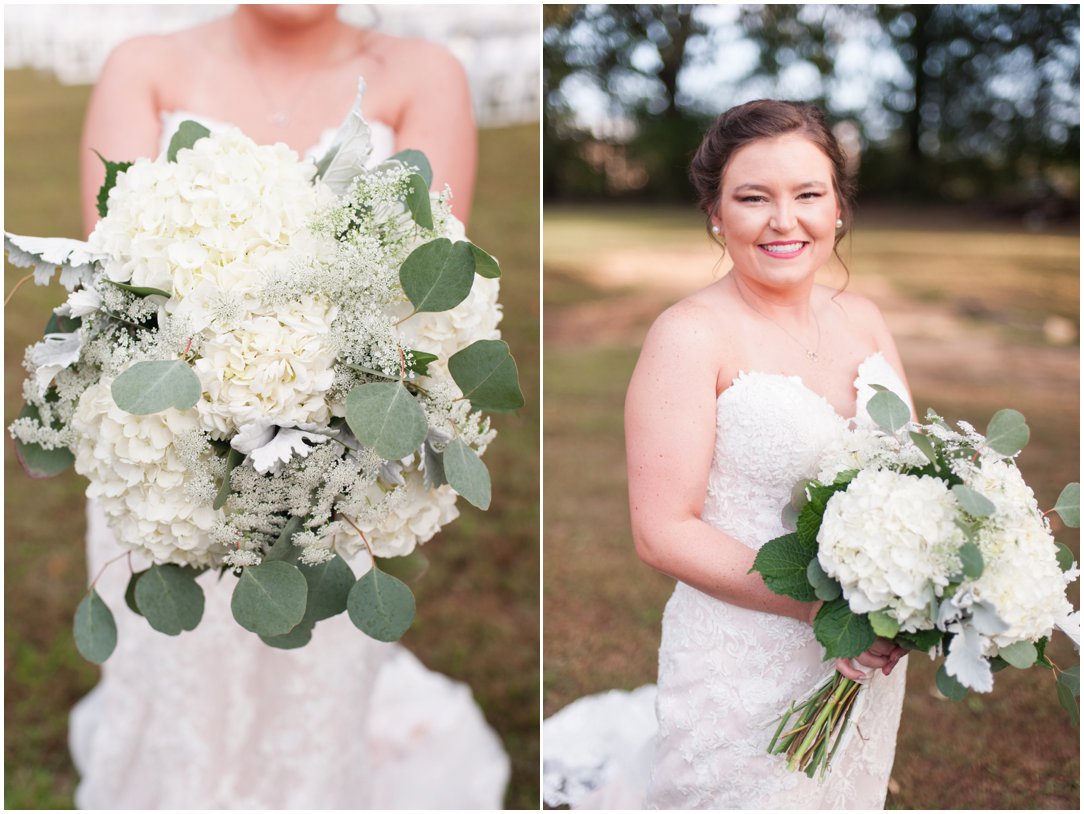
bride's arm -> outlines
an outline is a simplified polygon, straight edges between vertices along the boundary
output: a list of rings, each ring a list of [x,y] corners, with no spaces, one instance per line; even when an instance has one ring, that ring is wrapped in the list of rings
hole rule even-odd
[[[160,126],[154,81],[160,58],[160,37],[141,37],[122,43],[112,52],[103,67],[93,90],[84,121],[80,153],[81,199],[85,231],[89,235],[98,219],[96,197],[105,176],[104,166],[94,150],[112,162],[123,162],[157,154]]]
[[[473,116],[469,84],[462,64],[449,52],[436,44],[408,39],[409,54],[401,54],[402,69],[410,73],[413,92],[407,96],[397,130],[396,149],[418,149],[425,153],[433,169],[433,191],[441,191],[447,183],[453,192],[452,211],[464,224],[468,224],[473,199],[477,161],[477,134]]]
[[[771,592],[758,574],[748,573],[757,552],[701,520],[715,440],[718,349],[726,342],[718,327],[718,316],[701,304],[687,300],[663,313],[649,332],[629,387],[625,408],[625,428],[632,532],[638,555],[648,565],[718,599],[750,609],[810,621],[817,608],[816,603],[803,603]]]

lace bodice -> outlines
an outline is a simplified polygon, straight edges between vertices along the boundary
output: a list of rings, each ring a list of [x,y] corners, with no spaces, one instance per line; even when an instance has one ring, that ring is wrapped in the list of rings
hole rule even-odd
[[[904,689],[904,661],[889,678],[875,673],[855,708],[849,736],[834,759],[834,768],[823,784],[786,770],[782,758],[765,753],[779,714],[788,703],[801,699],[834,670],[806,622],[732,606],[678,582],[664,613],[657,691],[588,697],[545,722],[544,787],[550,805],[566,802],[584,808],[733,809],[881,808],[884,803]],[[861,363],[856,380],[857,415],[848,420],[797,377],[757,372],[740,373],[717,400],[716,442],[701,519],[753,549],[784,533],[781,514],[796,481],[815,475],[821,451],[851,425],[872,425],[865,408],[876,384],[886,386],[909,401],[905,386],[882,354],[876,352]],[[642,749],[629,743],[629,721],[641,720],[645,705],[654,702],[658,730]],[[590,732],[591,754],[566,749],[562,744],[586,741]]]

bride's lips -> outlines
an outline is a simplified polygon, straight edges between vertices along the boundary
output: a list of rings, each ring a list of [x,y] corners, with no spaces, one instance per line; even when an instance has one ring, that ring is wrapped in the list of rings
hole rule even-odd
[[[757,244],[757,248],[763,253],[775,259],[791,259],[799,256],[809,244],[807,241],[777,241],[771,243]]]

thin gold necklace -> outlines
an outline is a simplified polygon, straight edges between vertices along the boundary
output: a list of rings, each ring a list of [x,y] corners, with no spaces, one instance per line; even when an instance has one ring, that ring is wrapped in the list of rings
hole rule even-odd
[[[815,311],[812,307],[810,312],[813,317],[817,330],[817,340],[815,348],[811,350],[799,339],[782,325],[765,314],[744,296],[740,284],[734,284],[742,300],[760,316],[770,322],[782,331],[803,349],[807,357],[811,362],[816,363],[820,361],[819,351],[821,342],[821,329]]]

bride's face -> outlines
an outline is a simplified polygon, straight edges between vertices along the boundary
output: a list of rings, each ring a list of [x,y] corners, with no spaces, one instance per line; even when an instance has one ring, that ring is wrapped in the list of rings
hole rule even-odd
[[[735,152],[724,171],[716,224],[724,238],[736,272],[765,285],[774,286],[790,285],[807,280],[827,261],[834,247],[837,219],[841,213],[834,187],[831,162],[818,146],[797,133],[752,142]]]

